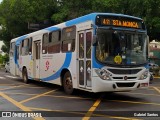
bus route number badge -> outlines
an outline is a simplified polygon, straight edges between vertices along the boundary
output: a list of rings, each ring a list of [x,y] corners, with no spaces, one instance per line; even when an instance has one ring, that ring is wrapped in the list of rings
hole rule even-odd
[[[116,55],[118,56],[115,56],[114,61],[115,63],[120,64],[121,64],[122,60],[122,57],[120,55]]]

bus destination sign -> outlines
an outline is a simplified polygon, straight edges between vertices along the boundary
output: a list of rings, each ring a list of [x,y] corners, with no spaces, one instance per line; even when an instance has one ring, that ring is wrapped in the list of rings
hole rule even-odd
[[[138,22],[133,21],[135,22],[131,21],[121,20],[113,19],[109,19],[106,18],[102,19],[103,26],[104,25],[110,25],[117,26],[128,27],[135,28],[139,28]]]
[[[103,17],[105,16],[97,18],[96,23],[98,25],[112,26],[121,27],[126,27],[131,28],[142,29],[142,23],[143,25],[142,20],[132,19],[133,18],[119,17],[113,17],[112,15],[111,19],[109,16]]]

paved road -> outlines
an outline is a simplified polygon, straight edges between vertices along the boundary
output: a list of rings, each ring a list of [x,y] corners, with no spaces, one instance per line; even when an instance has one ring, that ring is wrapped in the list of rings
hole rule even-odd
[[[63,120],[61,119],[68,120],[82,120],[80,119],[86,120],[90,120],[88,119],[95,120],[132,120],[160,120],[160,79],[156,78],[152,84],[150,85],[149,89],[140,89],[135,91],[129,92],[105,93],[98,93],[96,94],[77,90],[75,95],[66,95],[61,87],[55,85],[44,83],[36,82],[32,82],[28,84],[23,83],[21,79],[13,76],[8,73],[6,73],[2,70],[0,70],[0,116],[8,116],[12,115],[11,120],[16,119],[14,120],[24,119],[28,120],[32,119],[43,120]],[[6,120],[6,117],[1,117],[0,120]],[[29,113],[23,112],[28,111]]]

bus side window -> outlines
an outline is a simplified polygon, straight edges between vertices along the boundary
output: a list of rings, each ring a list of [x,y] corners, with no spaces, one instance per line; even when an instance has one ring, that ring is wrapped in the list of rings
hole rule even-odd
[[[59,53],[60,51],[60,43],[61,35],[61,31],[54,31],[50,33],[49,34],[49,39],[48,52],[50,54],[55,53]]]
[[[49,37],[48,33],[44,33],[46,34],[43,34],[42,47],[42,54],[46,54],[48,51],[48,47]]]
[[[22,40],[21,44],[21,48],[19,49],[21,49],[21,53],[19,53],[23,56],[28,55],[29,51],[29,39],[28,38],[23,40]]]
[[[15,42],[12,42],[10,45],[10,56],[13,56],[14,51],[15,47]]]
[[[33,37],[29,38],[29,46],[28,44],[29,48],[29,55],[33,54],[32,53],[32,38]]]
[[[74,52],[75,48],[75,44],[76,34],[76,26],[72,26],[70,27],[64,28],[62,31],[62,52]]]
[[[19,57],[19,46],[17,46],[16,48],[17,54],[16,56],[18,61]]]

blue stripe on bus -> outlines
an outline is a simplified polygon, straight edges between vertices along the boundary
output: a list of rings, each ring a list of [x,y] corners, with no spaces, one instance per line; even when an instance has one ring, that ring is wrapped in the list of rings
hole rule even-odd
[[[15,45],[16,46],[20,45],[20,42],[28,36],[26,35],[23,36],[18,38],[16,41]],[[15,47],[14,52],[14,61],[18,68],[19,68],[19,67],[16,56],[17,54],[17,48]]]
[[[16,45],[20,45],[20,42],[28,36],[26,35],[25,35],[21,37],[16,40]]]
[[[133,18],[137,19],[142,20],[142,19],[132,16],[120,14],[108,13],[90,13],[92,14],[85,15],[81,17],[79,17],[75,19],[68,21],[64,24],[66,24],[66,26],[70,26],[78,24],[84,22],[91,20],[92,20],[94,24],[95,22],[96,16],[98,15],[102,15],[115,16],[126,17]]]
[[[91,13],[93,14],[86,15],[72,20],[68,21],[64,24],[66,24],[66,26],[70,26],[78,24],[84,22],[91,20],[94,22],[95,20],[95,18],[97,14],[95,13]]]
[[[92,63],[92,67],[95,68],[102,68],[104,66],[102,65],[98,63],[97,64],[96,55],[96,48],[97,47],[93,46],[92,59],[93,60]]]
[[[56,27],[48,27],[50,28],[45,28],[45,30],[47,30],[51,32],[52,31],[60,30],[60,28]]]
[[[72,55],[72,53],[66,53],[66,57],[64,62],[60,69],[54,74],[48,77],[40,79],[43,81],[47,81],[54,80],[60,77],[61,72],[64,68],[68,68],[70,66]]]

